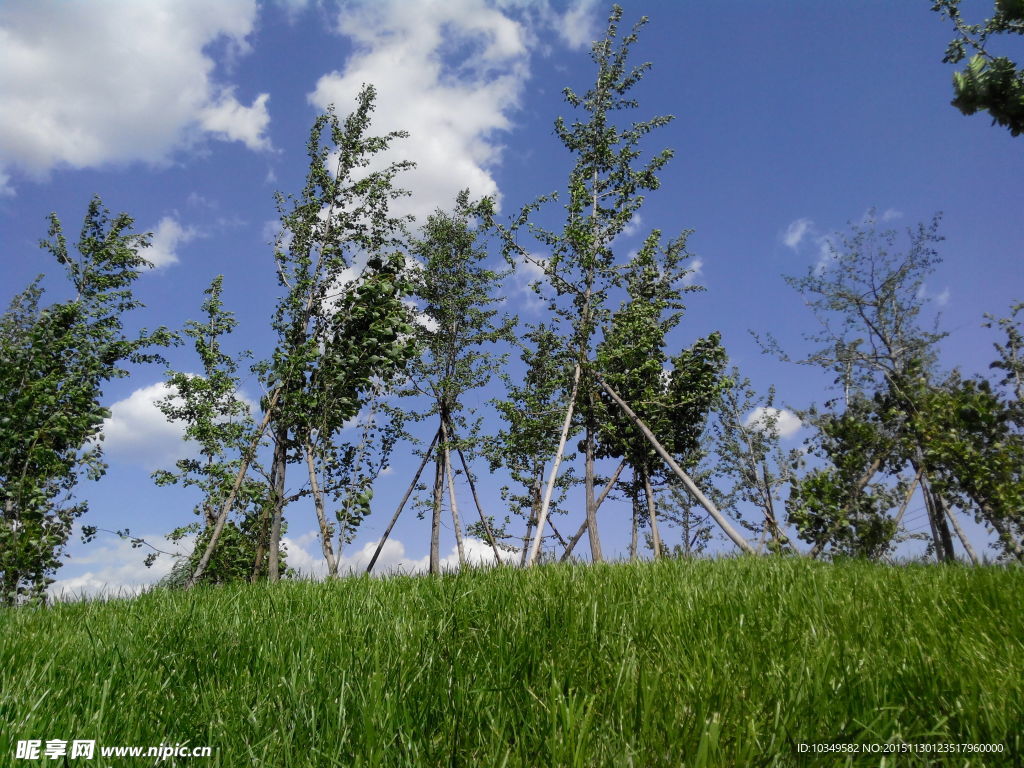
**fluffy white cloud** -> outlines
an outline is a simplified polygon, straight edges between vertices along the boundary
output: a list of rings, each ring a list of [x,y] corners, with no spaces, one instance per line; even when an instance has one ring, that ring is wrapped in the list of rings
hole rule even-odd
[[[779,437],[786,438],[795,434],[802,426],[802,422],[795,414],[788,410],[762,406],[754,409],[746,418],[743,423],[747,427],[755,426],[760,429],[767,429],[772,426]]]
[[[57,579],[49,588],[49,594],[56,600],[68,600],[81,597],[110,596],[129,596],[138,594],[142,589],[155,583],[169,572],[175,561],[171,556],[161,555],[150,568],[144,565],[145,556],[153,550],[146,548],[133,548],[129,541],[111,536],[105,540],[99,540],[83,547],[81,554],[75,554],[62,571],[80,571],[75,575]],[[187,555],[191,548],[191,542],[184,545],[169,541],[161,534],[146,534],[138,536],[164,552]]]
[[[270,149],[270,143],[265,134],[270,120],[266,106],[270,95],[265,93],[259,95],[250,107],[245,107],[236,100],[233,88],[224,90],[216,103],[203,108],[199,115],[202,128],[220,138],[230,141],[240,141],[251,149]]]
[[[430,0],[414,3],[399,0],[346,4],[337,15],[337,31],[351,39],[356,48],[343,69],[323,75],[308,98],[318,109],[334,103],[342,115],[350,110],[363,83],[375,83],[378,93],[372,132],[379,134],[395,130],[408,130],[411,138],[395,142],[387,160],[416,160],[417,168],[399,177],[399,184],[415,194],[398,202],[398,211],[423,218],[438,207],[449,207],[460,189],[469,188],[474,196],[499,194],[491,170],[501,157],[500,133],[511,128],[509,115],[517,106],[528,72],[528,34],[524,24],[479,0]]]
[[[313,531],[294,539],[283,537],[288,552],[287,559],[289,567],[294,568],[303,576],[321,578],[326,575],[326,566],[322,553],[317,532]],[[396,539],[388,538],[374,566],[374,575],[384,575],[392,573],[418,574],[429,572],[429,556],[415,559],[408,556],[404,544]],[[339,574],[362,574],[370,562],[379,542],[366,542],[358,551],[343,554],[339,561]],[[467,536],[464,540],[464,550],[467,561],[474,565],[491,565],[495,563],[493,551],[487,542]],[[451,551],[441,559],[442,570],[459,570],[458,546],[453,545]]]
[[[600,36],[596,11],[599,7],[597,0],[573,0],[566,12],[557,19],[555,27],[559,35],[568,46],[575,49],[587,47]]]
[[[175,151],[208,136],[242,142],[251,149],[267,149],[267,94],[260,94],[248,107],[237,100],[232,85],[215,80],[211,44],[223,42],[228,56],[244,52],[257,15],[257,0],[145,0],[98,0],[88,3],[69,3],[58,0],[7,0],[0,5],[0,172],[15,168],[40,179],[56,167],[81,168],[136,161],[163,163]]]
[[[198,230],[190,226],[185,228],[173,217],[165,216],[158,223],[153,232],[150,245],[139,253],[151,262],[157,268],[169,266],[179,261],[177,253],[178,246],[186,244],[199,235]]]
[[[683,283],[688,286],[694,284],[695,281],[703,275],[703,269],[704,263],[702,259],[698,258],[694,258],[692,262],[690,263],[688,272],[683,276]]]
[[[156,405],[157,401],[167,397],[172,391],[164,381],[134,390],[130,396],[114,403],[110,408],[111,416],[103,422],[103,449],[108,456],[139,465],[147,469],[172,467],[175,460],[190,455],[195,448],[184,441],[184,424],[169,422]]]
[[[884,222],[886,222],[897,219],[902,218],[903,214],[902,212],[896,209],[892,208],[888,208],[882,213],[881,220]]]
[[[173,555],[188,556],[195,541],[191,536],[179,542],[171,542],[161,534],[139,534],[141,538],[169,555],[161,555],[149,569],[144,564],[145,556],[153,550],[146,548],[133,548],[129,541],[113,537],[95,542],[82,548],[82,552],[73,556],[63,570],[76,573],[57,580],[48,589],[54,599],[72,599],[89,596],[131,596],[154,584],[170,571],[176,559]],[[315,530],[295,538],[283,537],[282,541],[287,551],[287,564],[305,578],[323,579],[326,575],[326,566]],[[407,555],[405,546],[400,540],[388,539],[374,567],[374,575],[427,573],[429,569],[429,556],[414,559]],[[363,574],[378,544],[374,541],[366,543],[360,550],[340,557],[339,572],[344,575]],[[465,538],[464,545],[467,560],[475,566],[495,564],[493,551],[486,542],[473,538]],[[442,569],[450,571],[459,569],[458,548],[454,546],[441,561]]]
[[[806,218],[801,218],[792,222],[787,228],[782,236],[782,241],[788,248],[797,249],[804,236],[813,228],[813,222]]]

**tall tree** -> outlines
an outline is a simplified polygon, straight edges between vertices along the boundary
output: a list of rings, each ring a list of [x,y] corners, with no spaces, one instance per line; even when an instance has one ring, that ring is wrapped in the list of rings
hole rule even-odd
[[[395,177],[411,163],[392,163],[370,171],[376,160],[403,131],[376,137],[368,134],[376,91],[367,85],[359,93],[355,110],[342,122],[330,110],[315,121],[308,144],[309,168],[304,189],[298,197],[277,195],[282,225],[274,253],[279,282],[284,291],[272,321],[278,340],[272,359],[259,368],[266,381],[267,393],[262,402],[263,419],[246,452],[232,488],[220,509],[211,539],[189,583],[194,584],[207,565],[263,433],[268,429],[272,440],[268,499],[261,514],[253,574],[265,568],[271,581],[281,577],[279,554],[285,506],[296,497],[286,494],[287,466],[300,462],[309,477],[309,450],[322,450],[321,468],[347,470],[352,466],[331,456],[333,439],[363,408],[378,386],[401,372],[413,351],[409,313],[403,301],[412,288],[406,270],[404,220],[390,214],[391,201],[405,193],[395,186]],[[355,506],[364,512],[369,502],[366,488],[355,487]],[[341,487],[341,477],[324,484]]]
[[[531,230],[551,255],[539,261],[516,241],[517,228],[528,223],[539,202],[525,209],[507,236],[509,251],[517,260],[532,260],[542,268],[556,295],[552,308],[567,328],[576,360],[578,384],[566,408],[570,413],[565,424],[571,424],[571,411],[577,407],[582,417],[586,513],[592,560],[603,559],[596,522],[595,461],[599,402],[593,375],[596,343],[610,313],[605,306],[610,291],[621,283],[613,245],[642,207],[645,192],[660,187],[658,173],[674,154],[666,148],[641,162],[641,139],[653,130],[670,122],[671,116],[661,116],[620,126],[617,122],[618,113],[636,108],[639,104],[629,94],[650,68],[650,63],[630,67],[628,54],[647,18],[642,18],[627,36],[618,37],[623,8],[615,4],[611,12],[604,37],[593,44],[591,57],[598,68],[593,86],[581,95],[569,88],[564,89],[565,101],[585,114],[584,119],[568,123],[560,117],[555,124],[555,133],[576,160],[568,180],[565,227],[558,232],[531,225]]]
[[[458,195],[453,212],[438,211],[429,217],[412,250],[420,265],[416,272],[414,293],[419,303],[420,319],[415,331],[420,355],[411,362],[407,394],[421,396],[430,404],[423,410],[407,414],[415,420],[434,420],[440,438],[436,444],[434,490],[431,502],[430,572],[440,573],[439,537],[444,485],[448,484],[460,561],[464,559],[462,524],[455,502],[452,451],[473,456],[478,449],[479,418],[462,401],[467,392],[484,387],[503,364],[506,355],[494,352],[494,344],[511,341],[515,320],[498,314],[496,288],[505,275],[483,265],[489,255],[483,239],[493,220],[493,202],[487,198],[471,204],[468,189]],[[481,508],[481,522],[496,558],[500,560],[496,542]],[[464,468],[470,481],[468,461]]]
[[[86,502],[73,502],[74,489],[81,478],[98,479],[105,471],[101,450],[102,424],[109,413],[100,403],[106,381],[127,376],[126,363],[155,362],[161,358],[147,349],[172,343],[174,336],[164,329],[130,336],[124,332],[122,316],[143,305],[134,297],[131,286],[149,264],[139,252],[149,242],[145,235],[132,233],[133,219],[124,213],[111,218],[98,197],[90,200],[75,254],[69,249],[57,214],[50,215],[49,238],[41,243],[64,268],[75,298],[42,308],[40,278],[16,297],[0,323],[0,604],[45,600],[45,591],[59,565],[75,520],[86,512]],[[82,526],[87,539],[96,529]]]

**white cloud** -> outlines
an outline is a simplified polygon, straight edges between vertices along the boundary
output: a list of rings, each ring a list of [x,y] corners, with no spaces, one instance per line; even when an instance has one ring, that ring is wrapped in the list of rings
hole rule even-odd
[[[755,426],[760,429],[767,429],[772,426],[774,431],[780,438],[786,438],[791,436],[801,429],[803,423],[795,414],[788,410],[762,406],[754,409],[744,420],[743,425],[747,427]]]
[[[184,227],[173,217],[165,216],[158,223],[153,233],[150,245],[140,251],[140,255],[149,260],[156,268],[165,267],[178,262],[177,250],[179,245],[184,245],[196,238],[200,232],[191,226]]]
[[[837,259],[836,249],[832,239],[828,234],[815,239],[818,249],[818,257],[814,269],[814,275],[822,275]]]
[[[82,547],[82,553],[73,555],[63,570],[80,571],[77,575],[59,579],[49,586],[49,594],[55,599],[72,599],[88,596],[125,596],[136,595],[146,587],[155,583],[170,571],[175,561],[171,556],[161,555],[149,569],[144,564],[145,556],[153,550],[146,548],[132,548],[130,541],[110,536],[107,541],[99,540]],[[162,551],[187,555],[191,549],[191,541],[185,546],[168,540],[161,534],[146,534],[138,536]]]
[[[702,259],[698,258],[694,258],[690,264],[687,273],[683,276],[682,283],[687,286],[693,285],[696,280],[702,276],[704,263]]]
[[[811,231],[813,227],[813,222],[809,219],[803,217],[792,222],[787,228],[782,236],[782,242],[789,248],[796,250],[806,234]]]
[[[217,80],[210,45],[221,42],[227,59],[246,51],[257,13],[257,0],[145,0],[98,0],[88,3],[69,3],[58,0],[7,0],[0,5],[0,172],[16,169],[42,180],[54,168],[87,168],[127,162],[166,163],[174,152],[208,136],[242,142],[251,149],[267,149],[267,94],[258,94],[249,107],[237,100],[232,84]]]
[[[153,550],[146,548],[133,548],[128,540],[112,537],[83,547],[81,554],[74,554],[64,570],[81,571],[75,575],[56,580],[48,590],[55,599],[73,599],[85,596],[131,596],[154,584],[170,572],[176,558],[166,555],[158,557],[152,567],[145,567],[144,557]],[[317,532],[311,531],[298,537],[281,537],[287,552],[286,562],[289,568],[295,569],[302,578],[324,579],[327,571]],[[386,542],[374,567],[375,576],[397,573],[422,574],[429,572],[429,556],[414,558],[407,555],[405,544],[392,538]],[[379,542],[373,540],[351,554],[344,553],[339,560],[339,573],[343,575],[363,574]],[[467,536],[464,546],[467,561],[476,566],[495,564],[494,552],[486,542]],[[138,536],[164,552],[188,556],[195,540],[188,536],[180,542],[171,542],[161,534],[142,534]],[[459,570],[457,546],[453,545],[449,553],[441,559],[441,568],[446,571]]]
[[[318,532],[312,531],[294,539],[283,537],[288,552],[287,559],[288,565],[307,577],[322,578],[326,575],[326,566],[322,553]],[[377,576],[392,573],[421,574],[429,571],[429,555],[419,558],[408,557],[405,545],[397,539],[389,538],[385,543],[375,564],[373,572]],[[338,564],[340,574],[363,574],[378,545],[378,541],[366,542],[359,550],[351,554],[343,553]],[[491,565],[495,563],[494,553],[489,544],[476,538],[464,537],[464,548],[466,559],[472,565]],[[449,553],[440,560],[442,570],[458,570],[459,564],[457,545],[453,545]]]
[[[111,416],[103,422],[103,452],[113,458],[140,465],[147,469],[171,468],[176,460],[192,454],[195,448],[184,441],[184,424],[169,422],[155,403],[173,392],[164,381],[147,386],[137,389],[125,399],[115,402],[110,408]]]
[[[943,307],[948,304],[951,294],[950,288],[947,286],[942,291],[937,294],[932,294],[923,283],[919,288],[916,295],[919,300],[928,301],[934,301],[938,307]]]
[[[320,109],[334,103],[341,115],[349,112],[363,83],[374,83],[379,89],[372,131],[379,134],[395,130],[409,130],[410,139],[395,142],[387,160],[416,160],[418,168],[402,175],[397,182],[415,193],[396,202],[397,212],[414,214],[421,220],[438,207],[449,207],[460,189],[469,188],[474,196],[499,194],[491,169],[499,162],[502,149],[497,136],[511,127],[509,114],[516,109],[528,72],[527,31],[523,24],[478,0],[409,3],[402,0],[382,0],[378,2],[345,5],[337,16],[337,31],[353,40],[355,50],[342,70],[323,75],[308,100]]]
[[[881,220],[884,222],[886,222],[897,219],[902,218],[903,214],[902,212],[896,209],[892,208],[888,208],[882,213]]]
[[[546,297],[551,295],[550,286],[544,270],[548,258],[540,254],[518,254],[515,260],[515,269],[509,277],[506,288],[522,308],[534,313],[539,311],[546,306]],[[541,296],[534,289],[534,284],[538,284],[541,289]]]
[[[557,20],[556,29],[560,37],[570,48],[577,49],[588,47],[600,36],[598,21],[595,11],[598,7],[598,0],[574,0],[566,12]]]
[[[238,102],[233,93],[234,89],[230,87],[222,93],[217,103],[209,105],[201,110],[199,115],[202,128],[220,138],[231,141],[240,141],[249,148],[255,150],[270,149],[270,143],[265,134],[270,120],[266,107],[270,95],[265,93],[259,95],[250,107],[246,107]]]

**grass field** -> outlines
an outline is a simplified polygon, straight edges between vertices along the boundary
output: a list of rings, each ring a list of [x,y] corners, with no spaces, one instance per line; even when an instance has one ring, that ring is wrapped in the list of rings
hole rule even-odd
[[[1024,759],[1024,569],[878,565],[741,558],[726,560],[474,571],[437,578],[400,577],[198,589],[190,593],[155,591],[133,599],[0,612],[0,765],[31,765],[34,761],[13,759],[18,739],[95,739],[97,758],[68,760],[66,765],[156,765],[154,758],[99,758],[99,745],[175,745],[212,746],[212,757],[168,758],[161,765],[222,766],[529,766],[1012,765]],[[1002,754],[855,755],[800,753],[798,744],[1002,745]]]

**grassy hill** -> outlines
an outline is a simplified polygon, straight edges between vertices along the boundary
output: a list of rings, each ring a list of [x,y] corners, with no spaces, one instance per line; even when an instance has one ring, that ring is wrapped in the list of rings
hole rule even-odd
[[[440,578],[400,577],[198,589],[190,593],[154,591],[136,599],[0,611],[0,763],[30,765],[13,759],[17,739],[95,739],[99,745],[210,745],[212,757],[169,758],[160,765],[223,766],[407,766],[1003,765],[1024,756],[1024,569],[894,566],[745,558],[727,560],[469,571]],[[799,753],[799,743],[886,744],[903,745],[1002,745],[1002,754],[883,754]],[[98,758],[69,760],[68,765],[154,765],[154,758]]]

